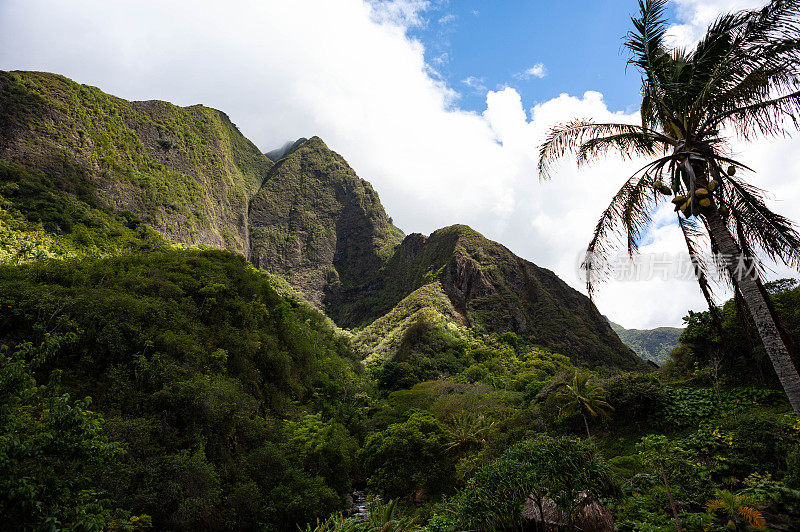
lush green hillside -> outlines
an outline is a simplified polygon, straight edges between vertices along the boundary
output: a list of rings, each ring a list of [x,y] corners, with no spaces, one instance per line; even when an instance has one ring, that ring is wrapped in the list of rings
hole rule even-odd
[[[107,255],[143,251],[173,246],[169,241],[129,212],[116,212],[107,207],[93,205],[79,199],[73,194],[59,190],[49,177],[36,171],[26,170],[0,160],[0,263],[20,263],[49,257],[66,258]]]
[[[262,269],[281,276],[342,327],[363,328],[392,311],[401,315],[400,330],[409,322],[402,301],[426,285],[436,282],[441,292],[424,302],[417,293],[414,304],[439,309],[442,297],[449,299],[451,319],[477,332],[514,332],[535,343],[565,353],[580,363],[634,368],[640,361],[621,343],[586,297],[571,289],[551,272],[535,266],[465,226],[451,226],[429,235],[403,236],[386,215],[377,193],[317,137],[302,139],[273,154],[282,158],[275,164],[242,135],[223,113],[201,106],[177,107],[165,102],[129,102],[53,74],[25,72],[0,73],[0,164],[6,178],[1,186],[2,260],[17,261],[38,256],[106,255],[156,245],[153,230],[166,238],[160,244],[202,244],[238,252]],[[364,341],[360,345],[368,354],[377,344]]]
[[[481,332],[492,333],[513,332],[534,343],[568,355],[579,363],[593,365],[601,364],[632,369],[643,364],[618,338],[591,302],[552,273],[518,257],[500,244],[493,242],[466,226],[453,226],[436,231],[428,237],[417,234],[408,236],[380,272],[378,279],[366,281],[357,292],[358,296],[338,301],[331,315],[341,324],[372,323],[358,336],[366,348],[386,348],[386,338],[397,334],[397,329],[425,304],[447,316],[451,322]]]
[[[54,75],[5,72],[0,75],[0,439],[0,512],[7,528],[27,530],[147,531],[156,530],[458,531],[534,529],[544,515],[551,528],[630,531],[674,531],[676,513],[684,530],[800,529],[800,429],[749,322],[733,300],[722,307],[722,331],[712,327],[709,313],[691,313],[671,360],[656,372],[632,354],[589,300],[554,276],[463,225],[404,237],[387,216],[374,190],[318,138],[304,139],[276,153],[275,165],[242,136],[221,113],[198,106],[181,109],[162,102],[126,102]],[[800,288],[787,280],[767,286],[789,337],[800,343]],[[369,503],[369,522],[348,521],[354,487],[383,498]]]
[[[621,340],[635,352],[642,359],[661,365],[668,361],[671,351],[679,345],[678,339],[684,331],[680,328],[662,327],[647,330],[627,329],[616,323],[610,322],[611,327]]]
[[[776,386],[778,381],[770,361],[766,354],[752,319],[739,301],[731,299],[720,308],[721,328],[714,327],[710,311],[690,312],[684,319],[687,326],[679,339],[679,347],[672,352],[666,370],[676,372],[684,372],[700,368],[709,372],[714,368],[730,383]],[[783,279],[765,285],[785,334],[785,338],[796,364],[800,364],[800,288],[796,279]]]
[[[224,113],[203,106],[179,107],[161,101],[131,102],[108,95],[96,88],[78,84],[59,75],[33,72],[0,72],[0,159],[47,176],[56,190],[72,194],[89,205],[130,212],[172,240],[184,243],[200,243],[244,253],[249,249],[247,219],[248,201],[258,189],[272,162],[241,134]]]
[[[362,405],[365,380],[346,336],[319,312],[278,295],[265,276],[236,255],[215,251],[167,251],[92,260],[46,260],[27,265],[0,267],[0,341],[2,348],[0,400],[0,478],[8,484],[0,501],[0,512],[10,521],[39,512],[67,529],[106,515],[148,514],[158,529],[203,530],[241,528],[295,529],[295,524],[343,507],[355,471],[351,456],[363,426]],[[36,462],[79,434],[69,425],[59,425],[47,417],[47,393],[43,411],[25,389],[13,391],[19,368],[8,363],[20,356],[41,383],[50,383],[55,398],[68,393],[64,408],[89,395],[93,400],[82,407],[100,413],[94,431],[116,447],[108,457],[86,451],[62,456],[57,463]],[[64,508],[87,487],[97,491],[103,502],[86,510],[90,515],[71,515]],[[20,421],[42,434],[7,432]],[[67,478],[49,478],[61,471]]]

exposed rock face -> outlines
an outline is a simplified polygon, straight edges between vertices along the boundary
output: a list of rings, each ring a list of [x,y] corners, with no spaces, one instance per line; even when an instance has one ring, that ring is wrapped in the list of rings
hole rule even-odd
[[[247,254],[247,210],[249,199],[258,189],[272,162],[244,137],[224,113],[203,106],[179,107],[161,101],[131,102],[110,96],[96,88],[77,84],[59,75],[30,72],[0,72],[0,157],[19,166],[44,173],[63,189],[76,194],[82,199],[118,211],[130,211],[169,238],[179,242],[208,245]]]
[[[403,237],[402,233],[391,225],[376,193],[368,183],[358,177],[341,156],[329,150],[317,136],[299,146],[271,169],[261,189],[250,204],[251,260],[257,266],[285,276],[315,304],[322,307],[343,290],[359,284],[379,269]]]
[[[621,342],[587,298],[566,285],[551,272],[535,266],[465,226],[450,226],[425,236],[416,233],[406,237],[391,224],[372,185],[357,176],[342,157],[329,149],[320,138],[301,139],[272,153],[279,161],[274,163],[241,134],[224,113],[202,106],[178,107],[162,101],[129,102],[50,73],[0,72],[0,158],[47,175],[58,189],[111,212],[129,211],[173,241],[190,244],[203,244],[240,253],[258,267],[283,276],[342,327],[364,327],[395,309],[391,319],[400,323],[408,309],[436,308],[464,325],[488,332],[512,331],[581,362],[634,367],[639,361]],[[396,307],[414,293],[413,304]]]
[[[348,299],[339,302],[341,321],[348,325],[368,323],[387,312],[413,291],[437,280],[461,323],[488,332],[514,332],[536,343],[553,349],[583,363],[613,365],[630,368],[640,366],[642,362],[619,339],[589,299],[567,285],[553,273],[518,257],[505,247],[484,237],[467,226],[458,225],[437,230],[426,239],[413,235],[407,237],[381,271],[379,282],[365,282],[359,295],[347,294]]]

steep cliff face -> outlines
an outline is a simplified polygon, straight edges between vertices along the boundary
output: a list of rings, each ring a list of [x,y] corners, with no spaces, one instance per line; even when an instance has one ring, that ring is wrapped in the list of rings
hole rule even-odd
[[[397,253],[387,263],[376,280],[364,284],[360,295],[349,294],[350,300],[342,303],[350,306],[349,317],[367,323],[391,311],[397,315],[397,308],[418,311],[420,292],[415,293],[415,305],[409,305],[406,297],[425,286],[432,308],[475,330],[489,332],[513,332],[534,342],[565,354],[582,363],[612,365],[631,368],[641,365],[641,361],[617,336],[589,299],[567,285],[552,272],[520,258],[503,246],[487,239],[467,226],[457,225],[436,231],[427,238],[410,234],[399,247]],[[447,308],[440,304],[442,295],[451,303]]]
[[[271,169],[262,187],[250,204],[251,260],[256,266],[284,276],[319,307],[328,307],[329,301],[338,299],[340,292],[356,285],[379,269],[403,238],[402,232],[391,224],[376,193],[369,183],[359,178],[342,157],[327,148],[321,139],[313,137],[296,148]]]
[[[108,95],[96,88],[78,84],[59,75],[31,72],[0,72],[0,158],[22,168],[44,173],[62,191],[73,193],[85,202],[116,211],[129,211],[172,240],[193,244],[203,244],[247,254],[249,248],[247,224],[248,201],[260,186],[272,162],[241,134],[224,113],[203,106],[179,107],[161,101],[131,102]]]
[[[415,234],[407,236],[393,226],[373,188],[319,138],[301,139],[275,152],[276,164],[239,133],[224,113],[202,106],[178,107],[162,101],[129,102],[53,74],[22,72],[0,73],[0,178],[0,237],[10,232],[19,249],[0,250],[0,259],[17,257],[28,234],[41,235],[42,247],[49,256],[122,253],[161,246],[152,229],[175,243],[206,245],[237,252],[262,269],[283,277],[340,326],[370,331],[359,343],[368,351],[386,335],[402,336],[412,313],[432,313],[476,332],[512,332],[585,363],[634,367],[638,359],[621,342],[587,298],[570,288],[551,272],[537,267],[465,226],[450,226],[426,236]]]

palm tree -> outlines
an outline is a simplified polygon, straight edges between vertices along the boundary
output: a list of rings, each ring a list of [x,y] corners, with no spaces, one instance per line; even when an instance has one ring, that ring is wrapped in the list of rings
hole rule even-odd
[[[771,211],[765,204],[764,192],[740,178],[750,168],[731,157],[723,131],[730,130],[747,140],[757,136],[785,135],[789,122],[797,126],[800,115],[800,0],[773,0],[761,10],[735,12],[717,18],[693,51],[669,47],[666,42],[665,0],[640,0],[640,15],[632,19],[634,27],[624,42],[632,57],[629,62],[642,73],[641,125],[605,123],[577,120],[553,127],[540,148],[539,167],[541,179],[549,179],[551,163],[571,152],[581,165],[614,151],[627,158],[648,157],[652,160],[625,182],[599,220],[583,264],[590,296],[603,275],[617,236],[625,235],[629,255],[633,255],[657,205],[671,195],[697,277],[709,305],[714,308],[713,297],[708,285],[709,269],[715,267],[746,304],[796,416],[800,417],[800,378],[791,358],[767,294],[761,283],[761,268],[755,259],[758,252],[796,268],[800,267],[800,235],[791,221]],[[710,265],[700,257],[705,235],[717,259]]]
[[[571,384],[564,382],[560,383],[559,387],[565,390],[567,398],[567,402],[561,413],[570,414],[578,411],[582,416],[588,437],[591,437],[587,415],[593,418],[609,416],[608,412],[614,410],[612,406],[604,400],[606,392],[601,386],[595,383],[590,375],[586,374],[582,374],[576,371]]]
[[[486,441],[486,434],[492,427],[494,423],[487,420],[482,414],[468,413],[463,413],[452,417],[451,422],[448,427],[449,438],[446,449],[455,451],[457,453],[468,451],[469,449],[483,445]]]

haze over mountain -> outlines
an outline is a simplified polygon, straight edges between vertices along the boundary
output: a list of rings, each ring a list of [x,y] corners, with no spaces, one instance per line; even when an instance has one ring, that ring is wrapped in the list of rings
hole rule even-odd
[[[679,338],[683,332],[684,328],[663,327],[647,330],[629,329],[610,321],[611,327],[623,342],[632,349],[641,358],[652,362],[660,366],[667,362],[670,354],[673,349],[679,346]]]

